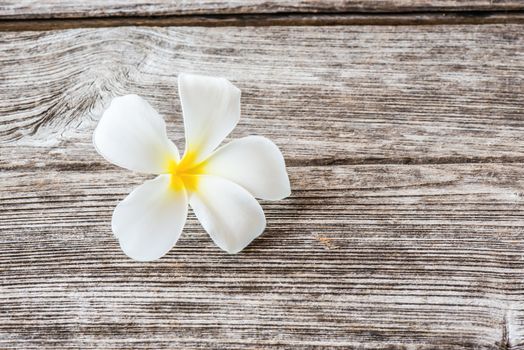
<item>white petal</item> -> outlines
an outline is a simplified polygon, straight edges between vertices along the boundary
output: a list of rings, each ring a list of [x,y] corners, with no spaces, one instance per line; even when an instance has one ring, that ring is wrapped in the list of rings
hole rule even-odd
[[[242,187],[228,180],[213,176],[199,176],[198,190],[190,196],[190,204],[197,218],[216,244],[222,249],[233,254],[239,252],[263,232],[266,222],[262,208],[253,196]]]
[[[235,140],[221,147],[212,154],[206,162],[205,169],[206,173],[226,178],[240,185],[250,192],[253,196],[264,199],[273,200],[283,199],[291,194],[290,184],[283,157],[279,149],[273,142],[266,138],[258,136],[249,136],[244,138]]]
[[[127,95],[120,97],[114,98],[109,107],[104,113],[93,135],[93,141],[96,149],[109,162],[130,170],[139,172],[157,174],[166,173],[166,160],[171,159],[179,160],[179,154],[175,145],[168,139],[164,120],[147,101],[136,95]]]
[[[121,202],[117,206],[113,214],[112,227],[115,236],[119,239],[122,250],[131,258],[140,261],[151,261],[159,258],[168,252],[176,243],[181,233],[187,217],[188,205],[186,190],[175,190],[171,188],[171,175],[159,175],[155,179],[147,181],[134,190]]]
[[[220,78],[186,74],[180,74],[178,78],[179,90],[184,119],[186,143],[186,150],[191,150],[197,152],[195,161],[204,160],[223,140],[235,127],[240,117],[240,90],[224,78]]]

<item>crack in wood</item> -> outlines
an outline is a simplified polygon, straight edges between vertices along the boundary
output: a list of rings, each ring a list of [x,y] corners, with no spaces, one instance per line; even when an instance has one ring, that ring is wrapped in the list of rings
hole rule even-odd
[[[511,348],[509,334],[509,329],[507,315],[505,314],[502,321],[502,335],[499,350],[510,350]]]

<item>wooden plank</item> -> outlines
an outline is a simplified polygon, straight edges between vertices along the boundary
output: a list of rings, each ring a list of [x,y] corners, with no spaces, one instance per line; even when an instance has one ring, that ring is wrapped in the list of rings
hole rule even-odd
[[[99,0],[84,1],[68,0],[48,0],[44,2],[35,0],[4,0],[0,5],[0,18],[16,18],[20,19],[37,18],[72,18],[95,17],[136,16],[159,16],[207,14],[219,15],[230,14],[265,14],[288,13],[327,13],[354,12],[399,12],[422,11],[495,11],[520,10],[524,9],[524,2],[520,0],[469,0],[465,1],[453,0],[438,0],[434,1],[420,0],[352,0],[343,1],[335,0],[302,0],[298,1],[284,0],[227,0],[174,1],[170,2],[159,0],[142,0],[130,2],[125,0],[113,0],[109,1]]]
[[[221,349],[318,348],[370,348],[465,349],[511,349],[522,340],[524,259],[524,170],[521,164],[447,164],[439,165],[368,165],[289,168],[293,194],[287,201],[262,203],[269,223],[266,232],[240,255],[227,255],[215,247],[192,214],[177,247],[156,263],[136,263],[124,256],[110,230],[111,212],[118,201],[147,177],[123,170],[97,171],[5,171],[0,174],[0,282],[0,345],[1,349],[112,348],[141,349],[205,348]]]
[[[476,26],[243,28],[127,28],[10,33],[0,34],[0,349],[106,348],[153,349],[192,348],[243,349],[288,348],[487,348],[517,349],[523,342],[523,173],[524,49],[521,24]],[[243,118],[231,137],[259,134],[273,138],[281,148],[289,165],[293,196],[281,202],[263,202],[268,220],[267,232],[240,255],[228,256],[214,246],[191,214],[184,236],[175,249],[162,260],[147,264],[132,262],[121,253],[110,231],[110,215],[118,200],[146,178],[108,165],[91,147],[91,135],[100,114],[112,96],[134,92],[144,96],[166,116],[169,133],[180,146],[183,138],[175,76],[183,71],[226,76],[242,89]]]
[[[183,131],[177,92],[176,74],[183,71],[226,76],[242,89],[243,118],[232,136],[239,137],[251,134],[263,134],[285,147],[284,152],[290,165],[319,164],[501,162],[522,162],[524,158],[524,121],[521,114],[524,109],[524,48],[523,25],[511,25],[398,27],[394,26],[326,27],[319,31],[317,27],[221,28],[120,28],[0,34],[0,140],[3,144],[0,156],[0,169],[108,167],[94,151],[91,142],[91,134],[102,111],[114,95],[137,93],[148,99],[168,120],[168,132],[180,147],[183,143]]]

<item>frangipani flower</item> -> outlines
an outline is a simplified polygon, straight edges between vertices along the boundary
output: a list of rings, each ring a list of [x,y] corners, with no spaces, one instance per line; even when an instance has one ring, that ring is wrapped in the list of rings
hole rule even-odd
[[[216,149],[228,134],[233,130],[240,118],[240,90],[225,79],[195,75],[181,74],[178,79],[179,90],[184,120],[186,144],[184,156],[180,157],[177,147],[168,139],[164,120],[145,100],[135,94],[115,98],[101,118],[93,136],[94,147],[109,162],[133,171],[158,175],[132,191],[115,209],[112,218],[112,229],[123,251],[131,258],[141,261],[155,260],[167,253],[176,243],[186,222],[189,204],[203,227],[219,247],[230,253],[238,253],[264,231],[266,222],[262,208],[254,197],[270,200],[277,200],[290,196],[290,185],[282,154],[276,145],[264,137],[250,136],[235,140]]]

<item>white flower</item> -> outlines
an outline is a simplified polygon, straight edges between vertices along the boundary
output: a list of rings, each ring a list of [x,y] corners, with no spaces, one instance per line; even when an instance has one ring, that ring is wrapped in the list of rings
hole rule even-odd
[[[195,75],[181,74],[178,79],[179,91],[184,119],[186,143],[184,155],[181,159],[177,147],[168,139],[164,120],[145,100],[135,94],[115,98],[100,120],[93,136],[94,147],[106,160],[119,166],[133,171],[158,175],[135,189],[117,205],[112,218],[112,229],[123,251],[133,259],[141,261],[155,260],[167,253],[177,242],[186,220],[189,204],[203,227],[219,247],[230,253],[237,253],[263,232],[266,222],[262,208],[254,197],[270,200],[282,199],[290,195],[290,185],[282,154],[276,145],[264,137],[250,136],[235,140],[217,149],[216,148],[236,125],[240,117],[240,90],[225,79]]]

